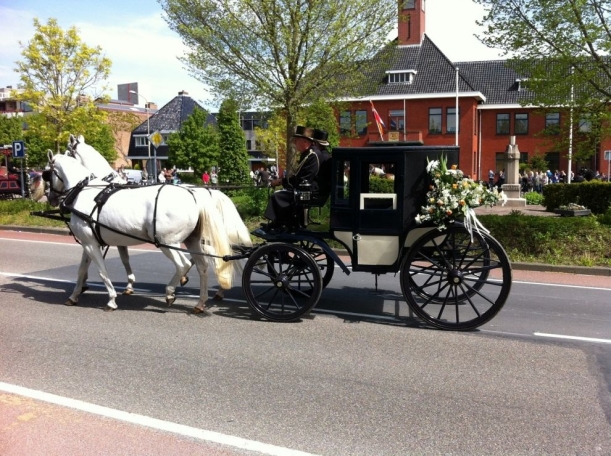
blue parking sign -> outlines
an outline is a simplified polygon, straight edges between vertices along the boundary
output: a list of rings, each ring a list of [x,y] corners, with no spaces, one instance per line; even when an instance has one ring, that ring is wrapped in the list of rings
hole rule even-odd
[[[12,146],[13,158],[24,158],[25,156],[25,146],[23,141],[13,141]]]

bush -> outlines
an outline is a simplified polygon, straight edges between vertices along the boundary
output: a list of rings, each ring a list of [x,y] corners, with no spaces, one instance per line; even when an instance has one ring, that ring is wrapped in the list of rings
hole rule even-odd
[[[477,217],[505,249],[512,261],[521,261],[552,264],[574,264],[586,266],[598,265],[603,266],[611,266],[611,230],[598,222],[596,217],[545,217],[518,215],[513,213],[505,216],[493,215],[481,215]]]
[[[370,176],[369,183],[369,193],[394,193],[394,180],[392,180],[375,176]]]
[[[251,187],[245,188],[238,190],[225,191],[234,203],[240,215],[244,220],[252,217],[261,217],[267,205],[268,200],[272,190],[266,187]]]
[[[539,205],[543,204],[544,199],[543,195],[537,192],[532,191],[524,194],[525,200],[526,198],[527,205]]]
[[[545,209],[551,211],[563,205],[567,205],[571,203],[577,203],[586,207],[591,210],[593,214],[603,214],[608,210],[611,205],[611,182],[592,181],[588,182],[567,184],[552,184],[544,186],[543,190]]]

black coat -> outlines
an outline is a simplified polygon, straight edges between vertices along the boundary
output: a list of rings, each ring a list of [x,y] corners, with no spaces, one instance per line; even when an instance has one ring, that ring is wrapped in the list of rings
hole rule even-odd
[[[271,196],[264,214],[269,220],[275,221],[279,224],[286,224],[290,225],[294,214],[295,196],[294,190],[298,189],[304,181],[310,184],[313,196],[317,196],[320,186],[317,179],[321,164],[330,158],[328,152],[320,150],[316,144],[313,144],[311,148],[301,153],[297,170],[292,176],[282,178],[283,190],[273,193]]]

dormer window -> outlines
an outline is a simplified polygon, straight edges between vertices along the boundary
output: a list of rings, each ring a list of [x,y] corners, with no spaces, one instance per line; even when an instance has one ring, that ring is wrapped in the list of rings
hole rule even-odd
[[[414,70],[403,70],[399,71],[388,71],[388,84],[395,83],[405,83],[409,84],[413,83],[414,78],[417,72]]]
[[[524,78],[520,79],[516,79],[516,83],[518,84],[518,91],[526,90],[527,88],[527,83],[529,79],[530,78]]]

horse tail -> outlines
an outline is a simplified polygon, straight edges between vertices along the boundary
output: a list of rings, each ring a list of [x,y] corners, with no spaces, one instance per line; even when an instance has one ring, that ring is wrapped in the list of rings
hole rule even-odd
[[[203,198],[197,198],[199,207],[199,219],[198,223],[199,231],[199,236],[206,246],[204,250],[209,253],[214,254],[214,258],[210,257],[220,287],[224,289],[231,289],[234,270],[234,265],[232,261],[224,261],[222,257],[233,253],[227,231],[220,214],[211,200]]]
[[[225,225],[229,239],[232,245],[250,247],[253,245],[249,231],[231,198],[219,190],[211,190],[210,193],[221,216]],[[245,264],[243,260],[235,260],[235,271],[241,273]]]
[[[252,246],[252,240],[248,229],[241,217],[233,201],[225,194],[219,190],[212,190],[211,195],[227,229],[230,242],[234,245],[239,245],[248,247]]]

